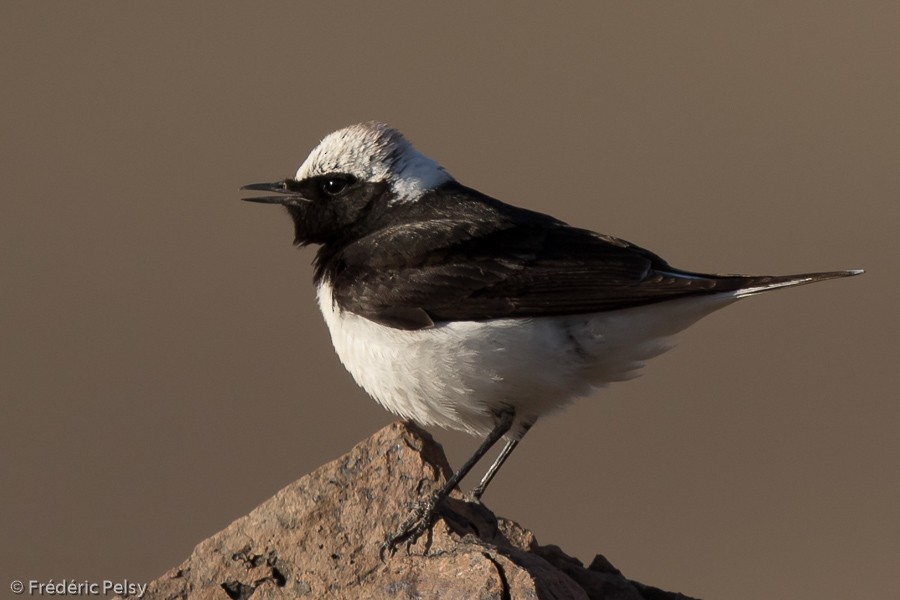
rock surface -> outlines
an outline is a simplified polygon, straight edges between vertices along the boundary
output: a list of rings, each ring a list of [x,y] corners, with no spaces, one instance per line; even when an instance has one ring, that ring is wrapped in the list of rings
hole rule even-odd
[[[408,515],[413,502],[434,492],[451,472],[441,448],[428,433],[412,425],[396,423],[381,430],[343,456],[292,483],[245,516],[197,546],[187,561],[150,584],[144,599],[240,599],[297,598],[498,599],[685,600],[689,597],[629,581],[599,554],[587,568],[555,546],[539,546],[533,534],[511,521],[496,517],[482,505],[467,503],[458,494],[451,498],[432,529],[410,547],[401,546],[393,557],[380,561],[379,545]]]

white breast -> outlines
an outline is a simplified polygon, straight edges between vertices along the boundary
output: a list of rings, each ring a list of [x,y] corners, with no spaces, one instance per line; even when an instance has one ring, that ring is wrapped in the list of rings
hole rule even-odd
[[[702,296],[618,311],[573,316],[442,323],[428,329],[408,331],[386,327],[336,306],[329,284],[318,286],[318,301],[339,358],[360,386],[391,412],[424,425],[439,425],[483,436],[495,426],[494,415],[505,406],[515,408],[518,422],[531,422],[608,383],[633,378],[646,360],[670,348],[667,338],[703,316],[736,300],[732,294]]]

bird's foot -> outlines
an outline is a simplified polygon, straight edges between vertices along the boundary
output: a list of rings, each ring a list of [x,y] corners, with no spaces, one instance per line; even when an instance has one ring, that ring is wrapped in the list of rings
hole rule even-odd
[[[427,500],[418,503],[409,516],[400,526],[396,532],[388,536],[380,548],[380,556],[383,561],[395,554],[398,545],[405,542],[408,554],[410,548],[431,526],[437,514],[438,500],[435,495]]]

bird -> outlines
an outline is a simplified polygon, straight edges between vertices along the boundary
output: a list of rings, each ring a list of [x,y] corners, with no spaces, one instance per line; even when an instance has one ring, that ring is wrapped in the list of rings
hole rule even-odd
[[[317,245],[313,278],[318,304],[340,361],[362,388],[387,410],[415,424],[460,430],[483,439],[477,450],[433,495],[415,504],[408,518],[385,540],[381,551],[393,555],[400,542],[413,543],[432,524],[445,498],[496,443],[505,440],[502,450],[467,498],[476,502],[521,440],[538,420],[607,385],[635,377],[647,361],[671,348],[673,336],[703,317],[742,298],[763,292],[861,274],[862,269],[773,276],[706,274],[674,268],[656,254],[619,238],[570,225],[552,216],[508,204],[459,183],[443,166],[417,150],[402,133],[382,122],[372,121],[344,127],[324,137],[291,178],[242,186],[243,190],[274,193],[242,200],[285,206],[293,221],[296,246]]]

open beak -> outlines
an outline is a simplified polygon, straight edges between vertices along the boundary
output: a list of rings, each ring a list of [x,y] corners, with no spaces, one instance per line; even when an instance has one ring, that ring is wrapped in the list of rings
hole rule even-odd
[[[239,189],[244,190],[275,192],[282,195],[272,196],[262,196],[242,198],[242,200],[251,202],[275,204],[280,204],[290,206],[297,206],[311,201],[289,188],[290,184],[295,182],[289,179],[270,183],[260,183],[244,185]]]

